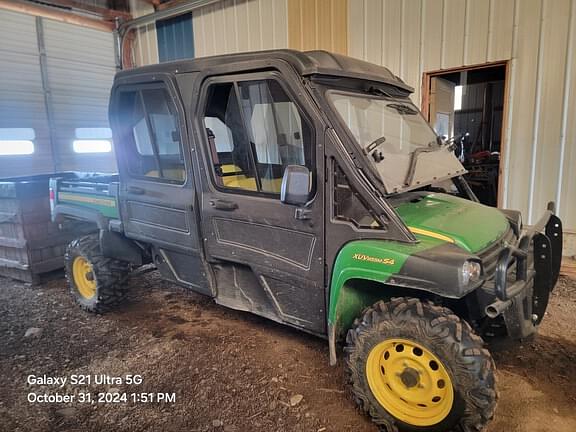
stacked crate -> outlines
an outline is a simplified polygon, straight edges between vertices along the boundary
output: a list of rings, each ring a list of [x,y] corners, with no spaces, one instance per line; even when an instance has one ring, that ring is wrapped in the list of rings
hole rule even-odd
[[[81,223],[68,223],[60,229],[58,225],[51,221],[49,193],[49,175],[44,175],[36,176],[15,178],[0,180],[0,276],[5,276],[31,283],[39,283],[43,274],[59,269],[63,267],[63,257],[68,243],[75,238],[88,232],[93,228]]]

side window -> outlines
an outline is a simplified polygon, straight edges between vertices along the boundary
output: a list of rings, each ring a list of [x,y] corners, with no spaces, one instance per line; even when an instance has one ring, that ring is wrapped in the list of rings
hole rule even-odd
[[[121,129],[121,138],[123,142],[126,155],[126,160],[130,174],[136,177],[145,177],[182,184],[186,176],[176,112],[170,101],[169,95],[166,89],[157,87],[143,87],[142,89],[130,91],[123,91],[120,96]]]
[[[382,227],[375,217],[368,211],[368,207],[364,204],[358,195],[351,186],[346,176],[340,167],[333,160],[334,190],[334,194],[333,201],[334,205],[333,212],[333,219],[346,222],[357,228],[364,229],[381,229]]]
[[[214,84],[209,88],[208,99],[204,120],[217,184],[223,187],[278,195],[280,191],[284,169],[289,165],[305,165],[312,169],[312,157],[313,145],[312,130],[307,122],[301,115],[296,105],[274,79],[253,81],[244,81],[236,83]]]

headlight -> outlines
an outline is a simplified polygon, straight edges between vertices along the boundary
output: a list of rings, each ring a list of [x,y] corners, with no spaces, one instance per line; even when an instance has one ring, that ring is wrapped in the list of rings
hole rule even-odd
[[[480,263],[476,261],[469,261],[464,262],[461,272],[463,285],[467,285],[474,282],[479,281],[482,273],[482,267]]]

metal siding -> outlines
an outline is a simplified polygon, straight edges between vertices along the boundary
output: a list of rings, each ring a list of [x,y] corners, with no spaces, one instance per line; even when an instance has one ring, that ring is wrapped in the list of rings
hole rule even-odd
[[[562,154],[561,158],[562,166],[562,170],[558,173],[559,179],[558,203],[560,212],[563,216],[565,226],[576,232],[576,205],[575,201],[576,193],[576,175],[575,171],[576,163],[576,125],[574,121],[576,118],[576,56],[574,52],[576,48],[576,2],[572,2],[571,7],[571,16],[569,32],[569,43],[567,47],[568,60],[567,64],[564,94],[563,133],[561,142],[562,144]],[[576,248],[574,248],[572,253],[576,254]]]
[[[421,52],[420,50],[421,38],[421,28],[420,24],[422,18],[421,13],[420,0],[407,0],[403,2],[404,8],[402,15],[402,38],[400,76],[407,82],[418,83],[420,80],[419,68]],[[419,106],[421,87],[415,84],[415,91],[412,98]],[[419,23],[416,27],[412,26],[413,22]]]
[[[157,31],[154,23],[139,27],[136,30],[136,36],[133,45],[133,54],[136,67],[150,64],[154,64],[159,62],[157,39]]]
[[[424,34],[422,51],[423,55],[422,62],[422,69],[427,71],[440,69],[441,65],[443,28],[443,0],[422,0],[423,15],[422,28]]]
[[[52,96],[52,107],[56,137],[55,147],[58,149],[62,170],[77,170],[111,172],[116,171],[114,154],[78,154],[73,152],[72,143],[75,138],[75,128],[84,127],[108,127],[108,106],[109,94],[115,72],[113,33],[84,28],[70,24],[44,19],[44,33],[47,59],[48,81]]]
[[[490,0],[467,0],[466,5],[466,17],[464,56],[464,64],[478,64],[486,62],[487,57],[488,41],[486,30],[489,24],[490,8]]]
[[[514,4],[515,0],[491,0],[490,5],[490,16],[488,44],[488,54],[487,61],[491,62],[496,61],[509,59],[511,57],[512,43]]]
[[[530,191],[531,205],[531,220],[535,221],[546,207],[546,203],[555,199],[557,190],[556,175],[560,168],[560,150],[563,90],[565,69],[568,26],[570,15],[570,0],[545,0],[543,4],[542,39],[541,73],[540,82],[542,91],[540,109],[537,117],[540,125],[535,142],[534,161],[531,179],[532,190]]]
[[[0,72],[0,128],[34,128],[36,137],[34,155],[0,157],[0,177],[47,172],[53,171],[53,164],[50,146],[48,122],[46,117],[35,23],[35,17],[7,11],[0,10]]]
[[[349,0],[348,5],[348,20],[349,18],[348,27],[349,27],[348,34],[348,41],[349,55],[362,59],[365,59],[364,41],[366,28],[364,14],[364,9],[365,5],[363,0]]]
[[[503,207],[521,210],[529,223],[534,223],[545,207],[547,201],[559,198],[559,211],[568,231],[576,232],[576,176],[573,172],[576,165],[576,88],[576,28],[576,0],[383,0],[379,2],[368,0],[348,0],[348,53],[352,56],[385,65],[398,74],[416,90],[413,100],[419,104],[423,72],[510,59],[508,89],[510,96],[505,134],[502,183]],[[415,53],[416,41],[419,37],[419,53]],[[397,22],[399,9],[402,22]],[[576,250],[567,250],[573,255]],[[545,12],[542,16],[542,4]]]
[[[367,33],[366,49],[365,53],[366,59],[382,57],[382,61],[386,63],[391,71],[396,75],[400,75],[400,68],[402,52],[401,46],[402,42],[402,0],[390,0],[385,3],[382,11],[383,15],[384,23],[382,36],[383,38],[382,44],[383,52],[382,56],[375,55],[370,52],[370,45],[369,40],[371,36]],[[378,9],[374,10],[367,6],[365,13],[367,18],[373,16],[377,18],[381,16]],[[376,27],[378,23],[370,23],[370,25]]]
[[[365,7],[363,11],[365,15],[364,19],[366,23],[365,28],[365,38],[363,42],[365,45],[366,60],[375,63],[379,63],[383,60],[381,56],[389,54],[391,50],[387,46],[387,41],[392,40],[399,44],[400,42],[398,38],[391,39],[387,37],[386,33],[391,30],[386,19],[387,15],[384,12],[384,4],[378,0],[366,0],[364,3]],[[399,26],[399,19],[395,22]]]
[[[196,56],[200,57],[228,53],[278,48],[286,48],[288,43],[287,30],[286,0],[226,0],[193,11],[193,26]]]
[[[444,0],[443,10],[444,10],[443,16],[442,35],[442,67],[447,68],[464,65],[464,44],[466,4],[465,0]]]
[[[533,130],[537,88],[539,32],[541,9],[541,0],[523,0],[517,3],[519,16],[518,23],[517,49],[514,60],[514,83],[512,91],[516,98],[510,100],[510,141],[506,143],[509,154],[507,158],[509,168],[504,174],[506,199],[505,207],[517,209],[527,216],[528,212],[529,183],[531,168],[531,146],[534,136]]]
[[[303,50],[314,50],[321,49],[346,54],[347,50],[347,0],[287,0],[288,48]],[[360,0],[357,4],[362,6],[363,2]]]

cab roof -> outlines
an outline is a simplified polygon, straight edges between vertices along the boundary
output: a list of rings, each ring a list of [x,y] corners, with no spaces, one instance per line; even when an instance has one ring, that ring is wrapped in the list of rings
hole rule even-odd
[[[229,54],[168,62],[121,71],[117,74],[118,78],[144,73],[181,73],[201,71],[216,66],[224,64],[230,65],[235,63],[243,64],[249,69],[249,61],[276,60],[281,60],[290,64],[301,76],[310,76],[317,75],[347,78],[355,78],[384,83],[400,88],[410,93],[415,90],[406,84],[385,67],[346,56],[325,51],[309,51],[303,52],[294,50],[283,49]]]

